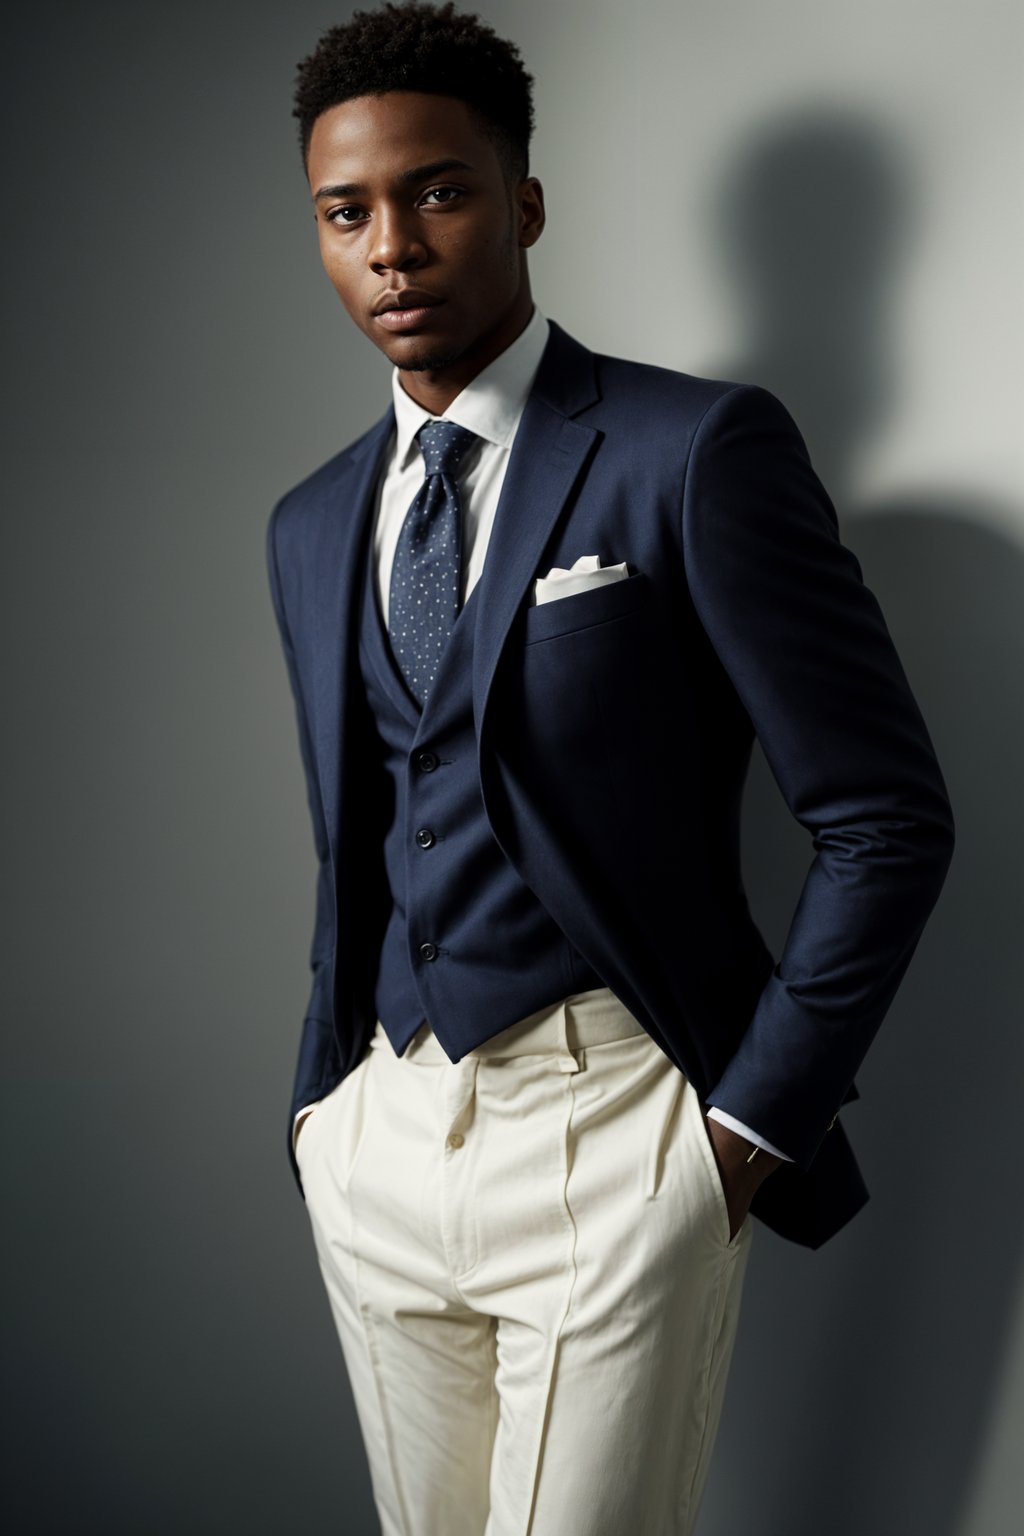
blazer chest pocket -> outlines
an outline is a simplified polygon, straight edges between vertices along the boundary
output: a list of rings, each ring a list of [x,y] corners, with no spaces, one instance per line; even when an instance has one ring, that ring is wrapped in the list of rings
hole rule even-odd
[[[570,595],[528,607],[525,611],[525,644],[530,645],[580,631],[618,619],[644,606],[651,599],[650,579],[643,571],[615,581],[598,585]]]
[[[665,671],[670,653],[654,582],[647,574],[640,573],[525,609],[525,640],[517,664],[510,665],[507,697],[508,718],[519,722],[526,739],[566,754],[570,762],[577,753],[609,752],[609,732],[636,745],[650,737],[665,706]]]
[[[493,747],[512,780],[523,786],[524,797],[540,806],[549,826],[578,827],[583,848],[596,827],[622,824],[624,809],[644,805],[665,779],[673,760],[673,717],[669,676],[677,650],[670,642],[660,596],[653,578],[643,572],[525,609],[523,647],[510,646],[498,705],[492,709]]]

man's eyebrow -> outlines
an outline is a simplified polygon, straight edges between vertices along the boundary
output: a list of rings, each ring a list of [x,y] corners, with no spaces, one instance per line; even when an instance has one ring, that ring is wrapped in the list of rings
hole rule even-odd
[[[471,165],[456,158],[444,158],[402,172],[397,179],[401,184],[413,184],[452,171],[465,171],[472,172],[476,169]],[[315,192],[314,201],[331,197],[354,197],[364,194],[367,190],[364,185],[356,183],[324,185]]]

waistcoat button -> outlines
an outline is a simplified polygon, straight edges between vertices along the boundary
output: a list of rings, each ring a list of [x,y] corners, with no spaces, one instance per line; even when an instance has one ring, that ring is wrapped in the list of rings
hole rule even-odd
[[[438,758],[432,752],[424,751],[419,753],[416,759],[416,765],[421,772],[432,772],[438,765]]]
[[[416,841],[421,848],[428,848],[434,844],[436,840],[435,834],[428,828],[420,828],[415,835]]]
[[[433,942],[425,942],[419,946],[419,951],[421,958],[427,961],[432,961],[437,958],[438,948]]]

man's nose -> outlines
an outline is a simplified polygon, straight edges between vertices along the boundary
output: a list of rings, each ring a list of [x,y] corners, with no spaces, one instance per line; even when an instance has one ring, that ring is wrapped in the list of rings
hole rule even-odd
[[[407,270],[422,264],[426,254],[425,247],[414,219],[411,215],[397,211],[380,211],[376,217],[369,259],[375,272],[380,273],[386,270]]]

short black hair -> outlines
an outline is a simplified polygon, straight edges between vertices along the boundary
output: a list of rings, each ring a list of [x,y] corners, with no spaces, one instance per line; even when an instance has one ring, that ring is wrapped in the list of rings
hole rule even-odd
[[[529,141],[533,129],[532,76],[526,72],[515,44],[504,40],[476,16],[457,12],[451,0],[441,6],[409,0],[373,11],[356,11],[349,22],[326,30],[313,53],[298,64],[293,114],[298,119],[303,163],[307,167],[309,146],[315,120],[325,111],[350,99],[399,89],[458,97],[473,109],[494,144],[510,181],[527,176],[529,167]]]

